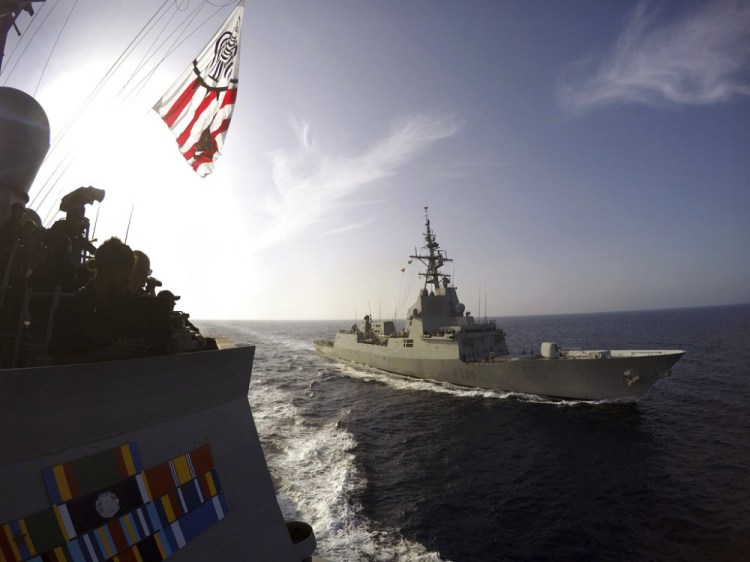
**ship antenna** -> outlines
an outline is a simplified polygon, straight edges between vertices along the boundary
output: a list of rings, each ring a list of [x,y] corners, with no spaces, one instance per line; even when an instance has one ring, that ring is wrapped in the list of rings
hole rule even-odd
[[[425,290],[428,285],[433,285],[436,291],[440,288],[441,281],[450,282],[450,275],[446,274],[440,272],[440,268],[447,262],[451,261],[437,243],[435,235],[431,227],[428,212],[428,207],[424,207],[425,213],[425,225],[426,231],[424,234],[426,244],[423,248],[427,250],[427,255],[419,255],[415,249],[415,254],[409,257],[419,259],[427,268],[426,272],[418,274],[425,277]]]

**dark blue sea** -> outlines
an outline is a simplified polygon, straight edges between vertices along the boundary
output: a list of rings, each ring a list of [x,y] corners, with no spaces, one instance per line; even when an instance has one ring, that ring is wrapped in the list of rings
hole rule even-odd
[[[257,346],[249,398],[282,510],[287,518],[298,517],[313,525],[318,541],[318,554],[335,561],[511,561],[515,560],[676,561],[750,561],[750,305],[724,307],[606,314],[497,318],[506,331],[511,351],[538,346],[543,341],[554,341],[565,347],[685,349],[687,353],[644,398],[631,403],[556,401],[532,396],[473,390],[405,378],[318,357],[311,343],[353,322],[275,322],[241,321],[199,323],[206,333]]]

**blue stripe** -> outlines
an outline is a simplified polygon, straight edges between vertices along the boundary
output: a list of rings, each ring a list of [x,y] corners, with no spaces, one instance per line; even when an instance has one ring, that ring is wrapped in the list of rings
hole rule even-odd
[[[210,472],[214,482],[217,493],[221,492],[222,488],[215,468],[212,468]]]
[[[225,515],[229,513],[229,509],[224,494],[223,496],[223,492],[220,492],[216,495],[218,495],[219,501]]]
[[[111,557],[108,553],[108,551],[112,551],[112,557],[116,553],[116,549],[112,540],[112,538],[106,526],[102,526],[92,532],[92,533],[99,547],[103,559],[108,559]],[[101,539],[101,534],[97,531],[100,529],[104,531],[105,539]],[[106,539],[109,544],[105,546],[104,540]],[[109,549],[106,547],[109,546]]]
[[[15,541],[14,542],[20,553],[23,560],[31,556],[31,552],[27,545],[25,540],[23,541],[19,540]],[[25,533],[23,533],[20,525],[19,520],[15,520],[8,523],[14,537],[23,537]]]
[[[133,515],[132,513],[124,516],[119,519],[120,525],[125,536],[129,546],[131,546],[139,541],[143,538],[140,534]],[[129,528],[132,529],[135,539],[131,539]],[[130,522],[129,526],[125,523]]]
[[[166,526],[163,530],[164,535],[168,541],[172,552],[179,550],[179,545],[178,545],[173,532],[170,526]]]
[[[148,522],[149,516],[145,509],[142,507],[136,510],[133,515],[133,519],[135,520],[140,537],[144,538],[152,534],[151,530],[148,527]],[[146,527],[142,522],[141,516],[145,522]]]
[[[201,505],[200,497],[196,488],[195,481],[192,480],[179,488],[182,493],[182,498],[184,499],[187,510],[189,512]]]
[[[160,519],[154,502],[150,502],[145,506],[147,511],[148,515],[149,522],[151,526],[150,530],[152,534],[158,531],[162,528],[162,524]]]
[[[172,556],[174,549],[164,530],[157,532],[157,536],[159,537],[159,541],[163,548],[165,552],[166,557]]]
[[[131,442],[127,444],[129,446],[131,455],[136,472],[137,473],[141,472],[143,469],[139,450],[136,442]]]
[[[99,562],[99,560],[104,560],[107,558],[102,552],[99,548],[99,543],[94,536],[93,537],[90,532],[89,534],[82,537],[81,542],[84,549],[88,556],[91,560],[91,562]],[[94,552],[94,554],[92,557],[88,549],[88,544],[90,544],[91,548]],[[88,538],[88,543],[86,541]]]
[[[209,502],[203,504],[195,510],[182,517],[179,521],[184,538],[186,542],[190,542],[206,530],[212,525],[218,521],[218,517],[213,505]]]
[[[67,543],[68,550],[74,562],[87,562],[85,557],[77,540],[75,539]]]
[[[60,493],[58,489],[54,474],[51,468],[47,468],[42,471],[46,487],[51,500],[51,503],[57,505],[63,503]]]

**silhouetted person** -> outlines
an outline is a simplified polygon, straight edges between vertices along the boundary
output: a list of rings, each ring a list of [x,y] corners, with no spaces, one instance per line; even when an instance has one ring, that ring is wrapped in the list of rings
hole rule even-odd
[[[50,309],[54,300],[54,292],[59,288],[61,293],[72,293],[81,287],[76,266],[70,261],[71,245],[67,238],[56,238],[54,246],[48,249],[44,257],[33,270],[28,280],[28,286],[32,291],[32,297],[29,303],[32,330],[38,333],[46,333]]]
[[[72,246],[71,259],[75,264],[81,264],[83,259],[86,254],[96,254],[96,248],[87,238],[89,224],[89,220],[85,217],[83,206],[73,208],[66,213],[66,217],[55,222],[47,232],[46,236],[47,246],[53,245],[56,238],[68,238]]]
[[[4,252],[12,248],[15,241],[21,237],[23,222],[24,205],[20,203],[13,203],[11,206],[11,215],[0,226],[0,252]]]
[[[152,297],[156,296],[155,292],[155,288],[162,285],[162,283],[150,276],[152,272],[150,258],[143,252],[135,249],[134,254],[135,261],[130,286],[130,292],[137,296],[145,296]]]
[[[47,350],[57,363],[75,363],[139,357],[145,355],[147,351],[145,339],[132,334],[127,334],[125,326],[131,313],[134,298],[128,291],[133,269],[134,259],[132,249],[117,238],[110,238],[99,247],[93,260],[94,276],[84,287],[75,292],[73,297],[63,300],[55,316],[52,339]]]

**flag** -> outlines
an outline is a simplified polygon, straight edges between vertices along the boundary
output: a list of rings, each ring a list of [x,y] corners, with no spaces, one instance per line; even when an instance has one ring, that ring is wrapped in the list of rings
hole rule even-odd
[[[176,138],[179,149],[188,163],[202,178],[213,171],[214,162],[220,154],[231,118],[237,93],[240,46],[240,34],[244,8],[241,2],[233,11],[222,27],[210,41],[190,66],[156,104],[154,108],[170,129]]]
[[[228,508],[208,443],[147,469],[142,468],[137,443],[128,443],[112,449],[45,469],[42,473],[53,505],[43,510],[0,525],[0,562],[101,562],[105,560],[124,562],[154,562],[166,560],[228,514]]]

